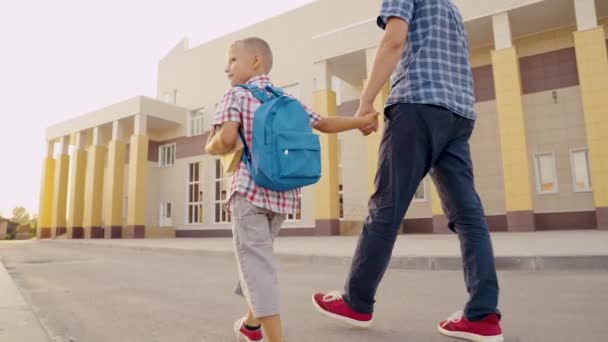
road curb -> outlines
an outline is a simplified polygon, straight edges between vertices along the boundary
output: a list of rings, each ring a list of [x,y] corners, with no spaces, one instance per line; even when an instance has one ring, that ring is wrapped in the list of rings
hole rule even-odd
[[[561,256],[502,256],[496,257],[496,266],[498,270],[540,271],[549,270],[601,270],[608,271],[608,255],[565,255]],[[388,268],[415,270],[462,270],[462,263],[460,257],[442,256],[394,256]],[[91,244],[84,241],[72,240],[46,240],[45,243],[64,244],[78,244],[96,248],[127,249],[145,252],[154,252],[174,254],[195,255],[209,257],[233,257],[232,251],[218,250],[208,250],[152,246],[110,245]],[[341,256],[279,253],[274,255],[280,262],[318,265],[340,265],[349,266],[353,257]]]

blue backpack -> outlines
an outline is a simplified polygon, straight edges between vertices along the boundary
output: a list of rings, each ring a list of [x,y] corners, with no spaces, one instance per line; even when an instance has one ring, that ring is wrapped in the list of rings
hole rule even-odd
[[[239,87],[249,90],[262,104],[254,113],[252,139],[252,145],[250,149],[241,129],[239,132],[244,146],[242,159],[257,185],[270,190],[279,191],[287,191],[317,183],[321,176],[321,158],[319,136],[312,133],[308,113],[300,103],[295,99],[285,95],[281,89],[268,86],[263,90],[255,85],[239,85]]]

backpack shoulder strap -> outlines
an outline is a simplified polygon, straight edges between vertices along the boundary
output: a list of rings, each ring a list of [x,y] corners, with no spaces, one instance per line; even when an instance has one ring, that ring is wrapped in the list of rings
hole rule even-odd
[[[244,85],[238,85],[236,86],[247,90],[251,92],[254,96],[256,98],[261,102],[263,103],[269,100],[271,100],[270,99],[267,94],[254,84],[248,84]]]

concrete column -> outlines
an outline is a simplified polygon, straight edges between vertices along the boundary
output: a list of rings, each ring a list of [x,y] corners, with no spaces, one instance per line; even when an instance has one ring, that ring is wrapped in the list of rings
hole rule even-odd
[[[104,231],[102,225],[102,199],[104,171],[104,164],[107,152],[106,148],[103,144],[105,140],[103,136],[100,127],[93,128],[93,137],[91,146],[87,149],[87,163],[85,181],[84,215],[83,217],[85,238],[104,238]]]
[[[597,10],[596,12],[595,0],[574,0],[575,11],[577,26],[577,31],[583,31],[598,28]]]
[[[84,197],[87,154],[84,148],[85,132],[82,131],[75,134],[72,169],[70,176],[70,186],[69,202],[70,204],[69,209],[67,231],[68,238],[83,239],[84,237],[83,218],[84,210]]]
[[[122,223],[124,174],[124,170],[126,154],[126,144],[122,140],[124,133],[123,124],[119,121],[113,121],[112,138],[109,143],[108,154],[108,161],[107,170],[108,174],[106,178],[106,191],[104,194],[104,224],[105,238],[122,238]]]
[[[47,239],[51,237],[52,214],[53,200],[54,174],[55,174],[56,162],[54,158],[54,141],[47,141],[47,148],[46,155],[43,161],[39,202],[37,233],[37,238],[42,239]]]
[[[127,226],[123,233],[123,237],[130,238],[145,238],[145,215],[146,201],[147,179],[148,143],[147,130],[147,116],[140,114],[134,116],[134,133],[130,139],[129,183],[128,188],[128,205]]]
[[[519,61],[516,49],[510,43],[510,31],[507,13],[493,16],[494,35],[496,40],[496,50],[492,51],[492,62],[496,94],[499,128],[503,165],[504,184],[506,201],[507,222],[509,231],[533,231],[535,227],[532,196],[532,188],[526,134]]]
[[[339,192],[339,176],[337,142],[337,134],[323,134],[320,136],[322,157],[322,175],[321,179],[315,186],[315,230],[317,235],[338,235],[340,231]],[[315,63],[314,87],[313,98],[313,109],[322,115],[330,117],[337,116],[336,95],[331,89],[331,75],[327,61]]]
[[[597,25],[597,17],[594,0],[575,0],[575,6],[578,31],[574,33],[574,38],[586,130],[587,141],[589,152],[589,158],[591,181],[596,209],[597,226],[601,229],[608,229],[608,117],[607,113],[608,103],[608,55],[606,49],[606,39],[603,27]]]
[[[70,158],[68,154],[69,142],[69,136],[60,137],[60,154],[57,159],[53,192],[51,238],[65,234],[67,225],[67,214],[66,210],[67,206],[67,194],[69,171],[69,166]]]

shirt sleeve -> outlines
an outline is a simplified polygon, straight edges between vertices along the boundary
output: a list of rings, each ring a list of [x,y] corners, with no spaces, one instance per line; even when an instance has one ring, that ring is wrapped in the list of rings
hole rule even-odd
[[[414,13],[416,4],[415,5],[415,0],[383,0],[381,8],[380,13],[377,19],[377,24],[381,29],[385,29],[389,18],[394,17],[400,18],[407,22],[409,26],[413,18]]]
[[[310,126],[313,128],[317,126],[322,119],[321,115],[315,112],[307,106],[306,105],[302,103],[302,104],[304,108],[307,112],[309,116]]]
[[[238,98],[236,89],[232,88],[225,94],[219,104],[218,103],[217,111],[214,118],[213,125],[221,125],[227,122],[241,122],[242,106]]]

